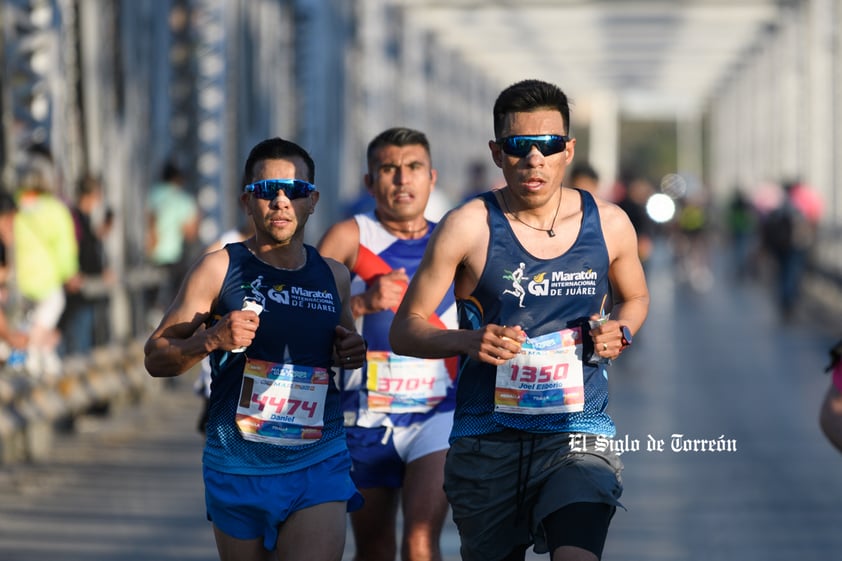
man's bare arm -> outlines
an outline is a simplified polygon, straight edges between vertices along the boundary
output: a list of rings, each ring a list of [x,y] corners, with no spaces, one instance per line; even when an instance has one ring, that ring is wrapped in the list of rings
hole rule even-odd
[[[359,228],[355,219],[351,218],[337,223],[327,230],[317,245],[317,249],[321,255],[335,260],[344,265],[350,271],[355,266],[359,251]],[[354,318],[367,314],[363,293],[351,296],[348,302]]]
[[[395,307],[400,303],[409,280],[404,269],[398,269],[374,279],[370,286],[364,291],[350,296],[349,305],[354,318],[358,318],[364,315],[381,312]],[[319,243],[318,250],[322,256],[331,258],[343,264],[351,271],[355,267],[359,254],[360,235],[358,223],[353,219],[348,219],[335,225],[328,230]]]
[[[356,329],[353,317],[351,313],[349,305],[350,293],[350,275],[347,267],[337,260],[330,258],[326,258],[325,260],[331,270],[340,297],[341,313],[340,324],[347,329],[354,330]]]
[[[183,373],[216,348],[236,348],[238,343],[250,342],[251,338],[237,334],[243,331],[252,333],[256,329],[237,327],[243,323],[249,323],[258,316],[252,312],[237,312],[237,316],[226,319],[224,327],[221,322],[209,329],[200,329],[201,325],[207,320],[219,293],[228,263],[228,254],[224,251],[218,251],[202,257],[188,273],[175,299],[158,326],[150,336],[145,345],[145,366],[151,375],[157,377],[171,377]]]
[[[820,411],[819,421],[821,430],[828,440],[842,453],[842,395],[835,385],[831,384],[827,391],[823,402]]]
[[[519,351],[522,333],[519,328],[488,325],[479,330],[453,329],[442,329],[433,325],[429,321],[459,271],[464,265],[477,240],[477,223],[485,227],[484,207],[466,205],[450,212],[439,224],[433,234],[424,255],[392,323],[390,331],[390,342],[394,351],[400,354],[425,358],[442,358],[462,354],[466,354],[474,358],[494,363],[512,358]]]
[[[347,219],[335,224],[329,228],[318,243],[317,248],[320,254],[324,257],[328,257],[342,263],[348,270],[352,270],[356,263],[358,253],[360,236],[358,226],[355,219]]]
[[[609,276],[615,300],[610,319],[628,327],[634,334],[638,331],[647,317],[649,304],[649,294],[644,272],[638,253],[637,238],[634,228],[625,212],[615,205],[609,203],[602,206],[602,220],[610,257]]]
[[[365,359],[366,344],[362,336],[357,333],[353,316],[350,307],[350,275],[348,269],[341,263],[330,258],[325,259],[332,271],[340,298],[341,313],[340,322],[336,329],[336,340],[334,348],[334,364],[350,369],[360,368],[363,364]]]

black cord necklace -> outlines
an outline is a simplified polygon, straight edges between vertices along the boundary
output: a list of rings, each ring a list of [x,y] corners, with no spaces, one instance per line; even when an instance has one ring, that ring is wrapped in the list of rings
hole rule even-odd
[[[546,229],[533,226],[520,219],[518,215],[511,211],[506,199],[506,192],[502,190],[501,195],[507,213],[511,215],[516,220],[522,224],[534,230],[545,232],[550,238],[555,237],[554,226],[559,212],[562,194],[560,191],[557,207],[550,228]]]

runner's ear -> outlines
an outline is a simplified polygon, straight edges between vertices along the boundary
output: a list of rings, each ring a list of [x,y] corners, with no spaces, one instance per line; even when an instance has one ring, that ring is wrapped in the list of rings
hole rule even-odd
[[[502,150],[498,144],[494,141],[490,140],[488,144],[492,154],[492,158],[497,167],[502,168],[502,160],[503,156],[502,154]]]

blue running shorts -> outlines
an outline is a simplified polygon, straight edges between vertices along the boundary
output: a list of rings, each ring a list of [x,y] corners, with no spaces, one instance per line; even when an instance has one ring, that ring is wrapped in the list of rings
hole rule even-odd
[[[453,411],[434,414],[423,422],[403,427],[395,426],[369,428],[365,427],[346,427],[347,443],[353,462],[351,476],[357,488],[402,488],[406,464],[426,455],[449,448],[448,440],[453,420]]]
[[[347,452],[343,451],[312,466],[286,474],[260,476],[227,474],[203,467],[207,518],[224,533],[238,539],[249,540],[263,536],[263,546],[270,551],[275,549],[280,525],[294,512],[322,503],[338,501],[348,501],[348,512],[359,509],[364,501],[349,476],[351,462]]]

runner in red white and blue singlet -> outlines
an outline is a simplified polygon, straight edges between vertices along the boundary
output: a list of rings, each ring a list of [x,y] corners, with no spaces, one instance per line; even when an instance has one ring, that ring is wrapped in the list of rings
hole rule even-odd
[[[425,421],[437,413],[452,411],[455,406],[455,388],[453,382],[456,376],[457,358],[442,360],[419,359],[394,355],[389,344],[389,331],[395,310],[384,311],[363,316],[358,319],[358,329],[368,344],[367,362],[362,369],[341,372],[342,403],[346,424],[371,428],[383,426],[408,426]],[[399,239],[383,228],[372,212],[354,216],[360,231],[359,253],[352,271],[351,294],[362,293],[371,281],[380,275],[402,267],[411,279],[420,262],[434,226],[430,221],[427,234],[417,239]],[[437,317],[432,320],[442,327],[455,328],[457,324],[456,303],[450,290],[437,309]]]

